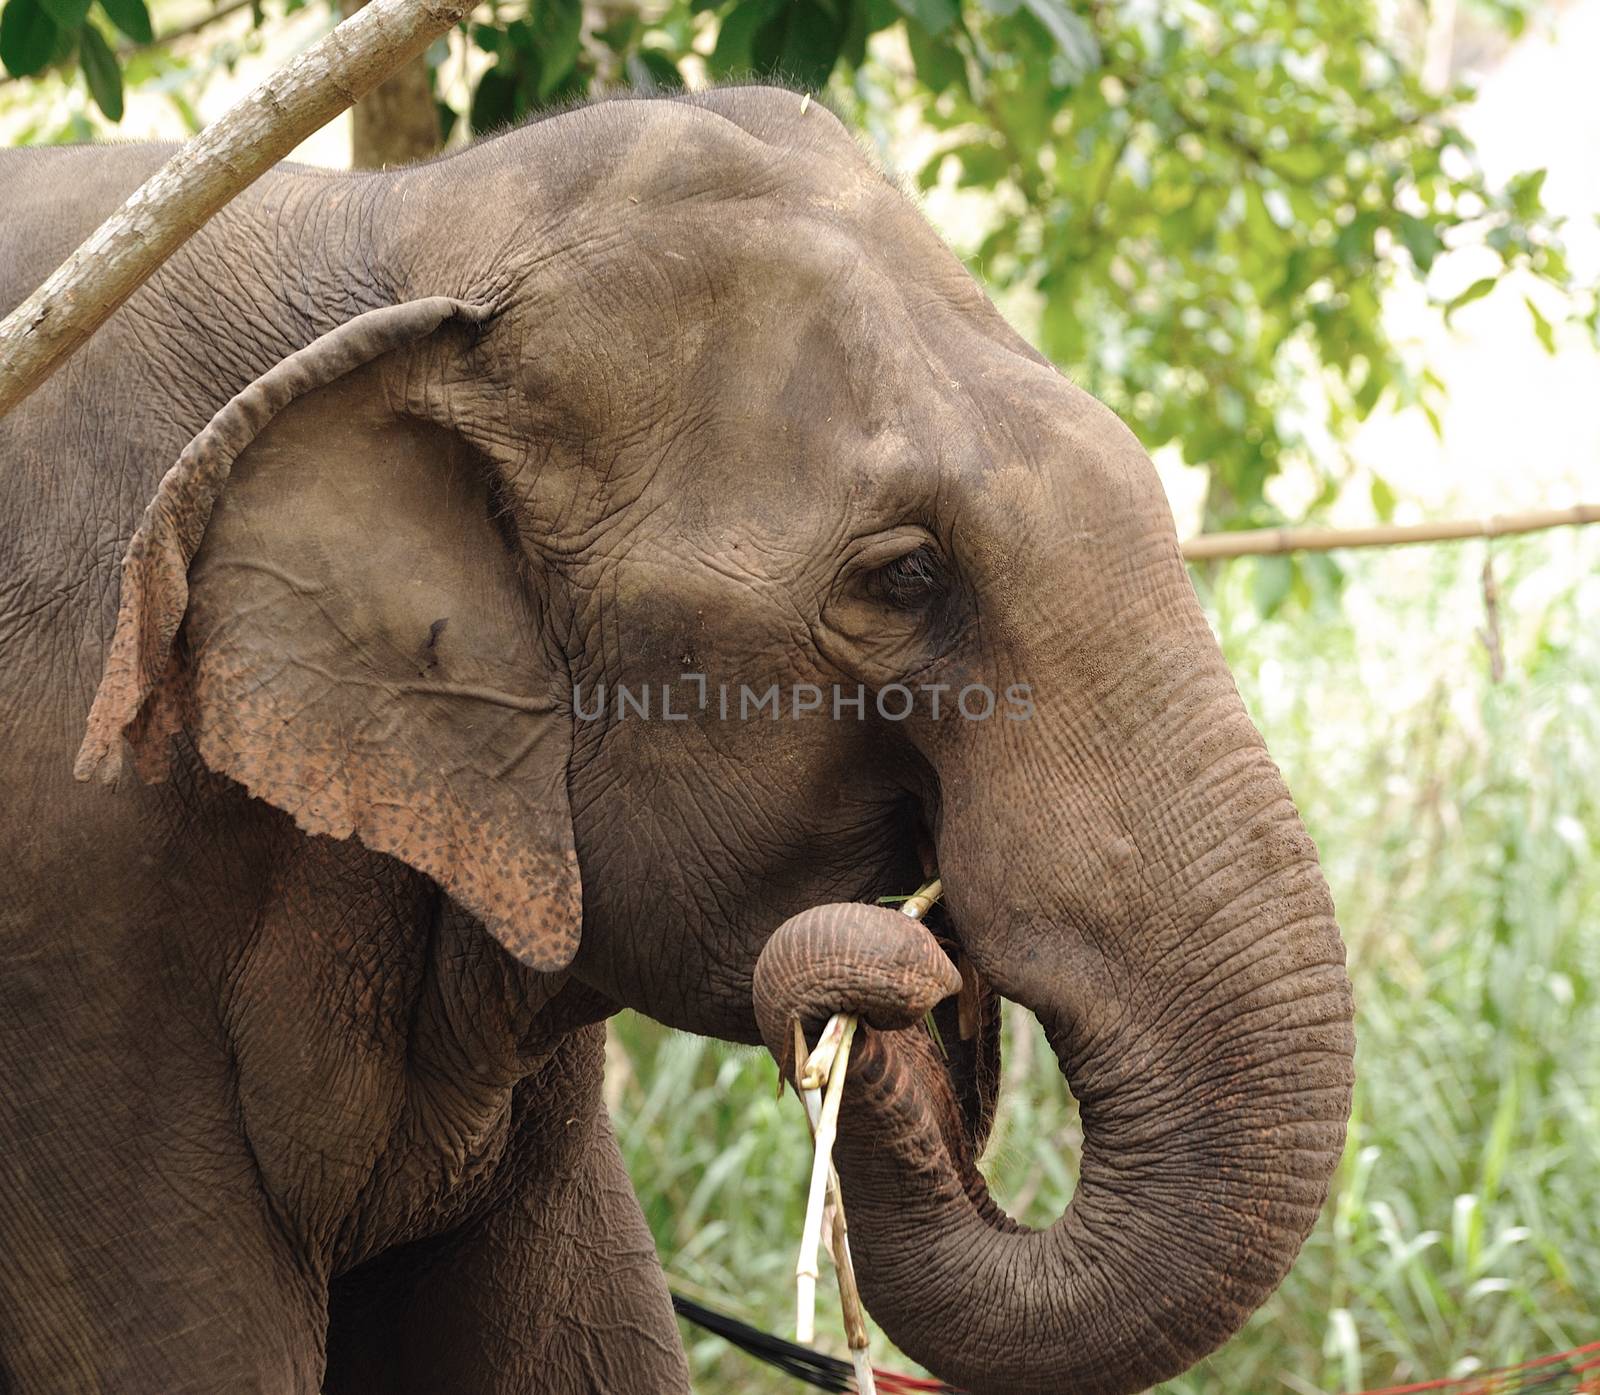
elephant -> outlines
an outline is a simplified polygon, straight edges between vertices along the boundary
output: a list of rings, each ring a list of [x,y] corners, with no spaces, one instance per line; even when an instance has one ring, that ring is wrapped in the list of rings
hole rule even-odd
[[[744,86],[594,102],[527,123],[430,162],[359,174],[278,165],[201,229],[34,395],[0,421],[6,897],[0,909],[0,1385],[14,1392],[677,1392],[689,1383],[667,1287],[601,1096],[604,1020],[623,1009],[792,1059],[792,1026],[859,1012],[836,1158],[864,1300],[904,1352],[975,1395],[1136,1391],[1182,1370],[1229,1338],[1281,1281],[1319,1213],[1341,1153],[1353,1079],[1352,999],[1331,898],[1312,843],[1207,627],[1155,469],[1129,429],[1012,330],[910,200],[824,104],[778,87]],[[1080,1184],[1061,1219],[1029,1231],[990,1198],[978,1164],[996,1104],[1003,1001],[1037,1014],[1085,1121]],[[171,152],[135,143],[0,154],[0,306],[14,306]],[[938,869],[946,899],[922,924],[881,904]]]

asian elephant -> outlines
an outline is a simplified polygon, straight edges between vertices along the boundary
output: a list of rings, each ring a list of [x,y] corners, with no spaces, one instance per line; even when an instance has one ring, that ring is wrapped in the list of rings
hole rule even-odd
[[[688,1383],[666,1287],[600,1098],[602,1020],[626,1005],[681,1029],[789,1050],[788,1022],[862,1011],[837,1155],[864,1296],[905,1352],[973,1392],[1130,1392],[1181,1370],[1228,1338],[1282,1278],[1319,1211],[1341,1149],[1353,1073],[1352,1003],[1331,903],[1314,850],[1202,618],[1154,469],[1127,428],[1026,344],[828,110],[789,91],[751,87],[584,106],[412,168],[350,175],[279,166],[200,231],[51,382],[0,422],[4,898],[0,928],[0,1388],[34,1392],[675,1392]],[[994,1103],[1000,997],[1038,1014],[1083,1111],[1086,1141],[1076,1199],[1055,1226],[1028,1232],[991,1201],[976,1168]],[[17,304],[170,151],[119,145],[0,156],[0,309]],[[874,903],[938,865],[948,911],[927,929]]]

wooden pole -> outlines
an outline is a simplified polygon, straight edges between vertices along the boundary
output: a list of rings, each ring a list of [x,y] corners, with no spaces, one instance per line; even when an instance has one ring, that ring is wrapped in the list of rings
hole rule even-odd
[[[1273,555],[1301,551],[1328,551],[1349,548],[1378,547],[1520,534],[1560,527],[1600,522],[1600,504],[1582,504],[1563,509],[1539,510],[1481,518],[1412,525],[1394,525],[1349,529],[1313,528],[1282,528],[1199,535],[1182,544],[1182,554],[1187,561],[1233,558],[1252,555]]]
[[[35,292],[0,323],[0,417],[23,400],[205,222],[307,136],[354,103],[463,17],[474,0],[373,0],[312,47],[276,73],[191,140],[99,227]]]

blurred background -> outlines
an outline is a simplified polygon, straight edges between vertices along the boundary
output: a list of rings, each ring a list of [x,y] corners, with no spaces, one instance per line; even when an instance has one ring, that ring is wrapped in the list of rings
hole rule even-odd
[[[1020,330],[1129,421],[1158,461],[1181,534],[1292,523],[1405,522],[1600,501],[1600,85],[1600,0],[1253,0],[1232,6],[1146,0],[511,0],[487,5],[371,100],[306,141],[296,158],[333,166],[390,164],[469,140],[549,105],[601,93],[775,74],[830,101],[905,184]],[[1472,1373],[1600,1338],[1600,526],[1489,542],[1243,559],[1194,569],[1195,581],[1243,691],[1322,850],[1350,949],[1358,1003],[1358,1083],[1347,1151],[1323,1219],[1285,1285],[1236,1340],[1167,1391],[1331,1392]],[[612,1023],[607,1092],[667,1272],[683,1293],[787,1334],[810,1148],[802,1114],[763,1055],[680,1035],[627,1015]],[[327,0],[2,0],[0,143],[185,137],[336,22]],[[1014,1215],[1045,1224],[1072,1194],[1079,1137],[1075,1111],[1031,1018],[1008,1005],[1006,1091],[985,1167]],[[704,1333],[686,1329],[698,1389],[711,1395],[798,1388]],[[842,1354],[837,1314],[825,1297],[818,1332]]]

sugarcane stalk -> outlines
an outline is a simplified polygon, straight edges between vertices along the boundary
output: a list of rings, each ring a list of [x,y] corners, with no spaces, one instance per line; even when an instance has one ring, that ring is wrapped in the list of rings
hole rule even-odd
[[[840,1187],[831,1159],[851,1044],[858,1022],[855,1014],[842,1013],[831,1016],[815,1048],[808,1051],[801,1023],[793,1022],[796,1087],[805,1104],[814,1139],[814,1157],[800,1250],[796,1265],[797,1303],[796,1340],[808,1344],[814,1340],[816,1286],[819,1276],[818,1254],[825,1202],[831,1198],[834,1209],[832,1239],[847,1338],[855,1364],[859,1390],[870,1392],[875,1389],[867,1352],[867,1332],[849,1254],[848,1233]],[[942,882],[935,877],[901,904],[901,912],[919,922],[942,895]]]
[[[814,1158],[799,1257],[797,1261],[797,1340],[808,1344],[814,1337],[815,1294],[824,1202],[832,1172],[832,1150],[837,1134],[838,1116],[852,1038],[857,1024],[855,1015],[845,1015],[839,1043],[816,1123]]]

